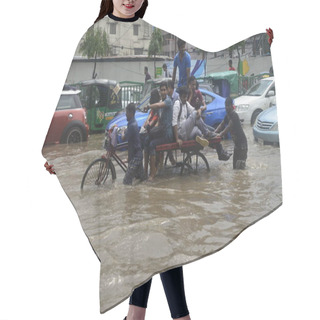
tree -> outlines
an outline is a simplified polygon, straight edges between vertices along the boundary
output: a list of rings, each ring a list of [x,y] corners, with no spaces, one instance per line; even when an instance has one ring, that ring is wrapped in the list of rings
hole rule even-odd
[[[106,31],[101,29],[100,27],[95,27],[93,26],[88,29],[80,45],[79,51],[83,54],[89,58],[94,58],[94,67],[92,75],[93,80],[97,76],[96,71],[96,67],[97,57],[102,57],[108,55],[110,51],[110,48],[108,42]]]
[[[245,51],[245,40],[244,40],[242,41],[241,41],[230,47],[229,48],[229,55],[231,59],[232,57],[233,50],[236,50],[238,55],[238,70],[239,68],[240,63],[241,65],[241,60],[240,47],[243,54]],[[239,73],[239,70],[238,71]]]
[[[156,78],[156,73],[155,58],[158,54],[162,53],[163,38],[160,29],[156,28],[155,28],[151,36],[151,38],[148,50],[148,55],[149,57],[153,56],[154,62],[154,75]]]

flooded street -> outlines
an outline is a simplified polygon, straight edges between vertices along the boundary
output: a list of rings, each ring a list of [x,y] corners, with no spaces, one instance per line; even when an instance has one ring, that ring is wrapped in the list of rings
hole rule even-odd
[[[89,164],[104,153],[102,146],[105,134],[91,135],[88,142],[80,145],[61,145],[44,147],[43,153],[49,163],[53,165],[62,186],[77,211],[83,228],[101,262],[100,292],[101,296],[101,312],[106,311],[129,296],[132,288],[145,281],[157,272],[199,259],[222,248],[232,241],[243,230],[271,212],[282,203],[280,156],[280,147],[257,144],[253,139],[251,126],[244,127],[248,142],[247,170],[232,170],[232,157],[228,162],[219,161],[215,150],[206,147],[204,151],[210,165],[210,173],[202,172],[198,175],[187,173],[181,176],[179,169],[163,169],[154,183],[139,183],[132,187],[125,186],[121,183],[125,173],[115,164],[117,179],[111,188],[94,188],[81,193],[80,186],[83,175]],[[232,139],[221,142],[226,150],[232,152],[233,147]],[[126,158],[126,153],[122,152],[121,158]]]

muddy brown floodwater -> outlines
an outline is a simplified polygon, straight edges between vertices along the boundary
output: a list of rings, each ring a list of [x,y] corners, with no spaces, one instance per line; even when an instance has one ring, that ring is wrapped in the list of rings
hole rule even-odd
[[[282,203],[280,156],[279,147],[261,145],[253,141],[252,127],[246,125],[245,130],[248,141],[248,157],[246,170],[232,170],[232,158],[226,162],[218,161],[216,151],[206,148],[204,152],[210,164],[211,172],[201,172],[197,175],[187,173],[181,176],[177,169],[164,169],[153,183],[141,183],[129,187],[122,184],[123,172],[116,164],[117,178],[111,188],[94,188],[81,193],[80,186],[83,175],[89,164],[104,153],[103,146],[104,134],[91,135],[87,143],[75,145],[61,145],[44,147],[43,153],[48,161],[53,165],[60,183],[72,202],[78,214],[83,228],[101,262],[100,293],[101,311],[104,312],[130,296],[131,290],[158,272],[199,259],[222,248],[232,241],[246,228],[270,213]],[[223,140],[223,145],[229,152],[233,150],[233,140]],[[126,153],[122,151],[122,157],[126,158]]]

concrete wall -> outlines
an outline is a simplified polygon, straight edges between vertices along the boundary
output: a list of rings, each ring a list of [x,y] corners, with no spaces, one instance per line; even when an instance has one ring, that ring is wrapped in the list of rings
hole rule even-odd
[[[249,67],[249,71],[247,75],[255,74],[256,75],[260,73],[265,71],[269,71],[270,68],[272,64],[271,57],[272,56],[262,56],[250,57],[249,56],[240,59],[246,59],[248,62]],[[207,60],[207,72],[209,75],[209,73],[225,71],[229,69],[228,64],[229,58],[218,57],[218,58],[211,59]],[[236,69],[238,64],[238,59],[233,57],[232,62],[233,60],[233,65]]]
[[[129,59],[131,61],[124,61],[127,59],[100,59],[96,68],[97,78],[121,81],[129,81],[144,82],[145,77],[144,72],[144,66],[149,67],[149,72],[152,77],[154,76],[154,65],[153,61],[147,58],[140,57]],[[94,65],[94,62],[86,59],[81,59],[79,60],[75,59],[72,64],[67,77],[66,83],[75,83],[77,82],[91,79]],[[256,75],[265,71],[269,71],[272,64],[271,60],[271,56],[258,56],[256,57],[246,57],[250,68],[248,75],[254,74]],[[221,57],[211,59],[207,60],[207,74],[214,72],[224,71],[228,70],[228,62],[229,58]],[[165,58],[156,61],[156,67],[161,67],[165,60]],[[235,57],[233,63],[234,67],[237,67],[238,61]]]
[[[149,59],[138,59],[138,58],[134,61],[113,61],[115,60],[97,62],[96,71],[98,79],[110,79],[119,81],[129,81],[144,82],[145,81],[144,68],[146,66],[148,67],[151,77],[154,77],[154,63]],[[70,68],[67,78],[66,83],[73,83],[85,80],[91,79],[94,66],[94,62],[90,61],[80,60],[81,61],[74,60]],[[161,60],[156,62],[156,67],[161,67],[165,60]]]

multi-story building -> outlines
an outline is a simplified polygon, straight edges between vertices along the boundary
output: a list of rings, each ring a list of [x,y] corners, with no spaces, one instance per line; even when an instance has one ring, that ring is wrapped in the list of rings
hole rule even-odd
[[[108,42],[110,49],[109,56],[121,56],[144,55],[148,55],[148,49],[151,37],[152,31],[152,26],[146,22],[140,19],[135,22],[131,23],[120,23],[116,21],[109,19],[103,19],[96,23],[95,28],[99,27],[103,30],[105,30],[108,38]],[[82,56],[77,48],[76,56]]]

